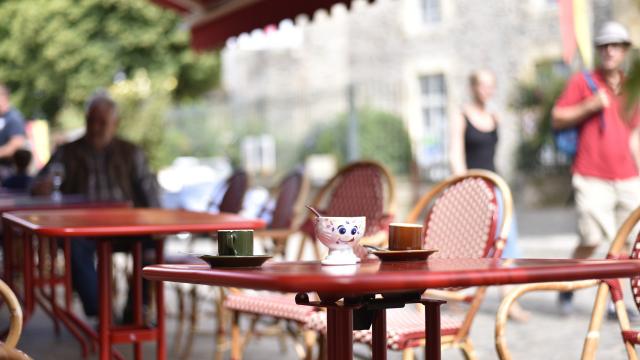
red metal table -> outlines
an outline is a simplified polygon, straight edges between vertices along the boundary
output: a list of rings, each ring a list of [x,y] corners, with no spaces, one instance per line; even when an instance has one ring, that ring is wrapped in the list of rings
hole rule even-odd
[[[97,262],[100,299],[99,310],[99,327],[97,333],[70,312],[69,303],[65,309],[54,307],[53,311],[69,328],[77,327],[98,342],[100,359],[111,359],[113,352],[111,345],[117,343],[134,343],[135,358],[141,358],[141,342],[155,340],[157,344],[157,359],[165,359],[164,318],[164,309],[163,286],[156,286],[156,328],[146,328],[143,323],[142,314],[142,279],[141,275],[142,261],[142,248],[140,238],[131,238],[133,249],[134,326],[118,327],[112,326],[111,289],[111,260],[113,240],[127,241],[124,237],[171,234],[183,232],[205,233],[225,229],[256,229],[266,226],[263,220],[249,219],[233,214],[212,214],[177,210],[128,208],[129,209],[97,209],[53,210],[13,212],[3,214],[5,225],[22,229],[26,263],[32,256],[32,245],[31,238],[63,238],[67,243],[78,237],[89,238],[97,241]],[[157,239],[155,261],[161,263],[163,259],[163,242]],[[32,279],[25,276],[25,289],[30,289]],[[33,311],[33,300],[26,307],[28,312]],[[81,341],[83,345],[83,355],[87,353],[86,344]],[[10,235],[15,232],[7,231]]]
[[[27,194],[19,194],[5,193],[0,198],[0,214],[15,211],[23,211],[75,209],[122,208],[131,208],[131,202],[115,201],[92,201],[83,195],[62,195],[57,199],[50,196],[31,196]],[[70,288],[71,280],[66,271],[60,276],[55,276],[52,271],[47,278],[44,274],[44,262],[38,262],[39,279],[34,279],[32,275],[34,260],[30,258],[30,262],[18,264],[25,257],[15,257],[13,240],[16,234],[9,234],[12,228],[7,228],[3,220],[0,224],[3,235],[3,278],[15,292],[14,282],[14,269],[20,266],[24,269],[27,264],[26,275],[36,281],[32,282],[35,286],[29,289],[37,288],[41,285],[52,286],[59,284],[65,285],[65,292]],[[39,242],[38,252],[42,259],[46,250],[46,244]],[[51,242],[49,251],[51,254],[57,251],[55,242]],[[28,296],[21,299],[28,302],[25,305],[34,306],[29,301],[34,298]],[[31,314],[25,311],[25,322]],[[65,293],[65,297],[70,297],[70,293]],[[60,331],[56,323],[56,332]],[[65,269],[70,266],[67,262]],[[64,259],[68,261],[68,256]]]
[[[426,262],[380,262],[376,260],[368,260],[357,266],[323,266],[316,262],[292,262],[268,263],[259,268],[245,269],[211,269],[205,265],[158,265],[148,266],[143,269],[143,277],[152,280],[189,283],[297,293],[296,302],[327,308],[327,338],[329,359],[352,359],[352,347],[353,309],[362,305],[363,299],[372,299],[372,295],[381,294],[393,301],[395,295],[407,293],[422,293],[425,289],[556,281],[615,278],[636,275],[640,272],[640,261],[626,260],[603,260],[487,259],[434,259]],[[440,359],[440,324],[439,301],[424,300],[427,306],[426,317],[426,359]],[[385,309],[374,311],[373,326],[373,359],[386,359],[386,320]],[[319,293],[321,302],[311,303],[306,295],[309,291]]]

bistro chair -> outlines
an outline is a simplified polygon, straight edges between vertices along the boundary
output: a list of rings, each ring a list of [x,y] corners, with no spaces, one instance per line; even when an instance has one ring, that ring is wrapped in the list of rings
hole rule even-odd
[[[496,316],[495,335],[495,344],[499,358],[504,360],[513,359],[506,343],[506,325],[510,306],[520,297],[530,292],[537,291],[571,291],[594,287],[598,287],[589,326],[584,342],[581,359],[594,359],[595,357],[600,335],[600,330],[604,314],[606,310],[608,296],[610,292],[615,305],[627,351],[630,359],[636,359],[635,351],[633,346],[638,343],[637,336],[639,332],[629,329],[629,322],[623,300],[619,281],[615,279],[609,280],[589,280],[569,282],[556,282],[520,285],[513,288],[504,298],[501,303]],[[625,247],[630,235],[640,220],[640,207],[631,213],[620,227],[608,251],[606,259],[619,259],[630,258],[625,253]],[[635,301],[638,305],[638,277],[632,279],[631,283]],[[637,239],[632,249],[631,258],[639,258],[639,248]]]
[[[299,216],[308,193],[309,189],[309,183],[304,174],[304,168],[300,167],[295,169],[282,180],[273,194],[272,197],[275,201],[272,208],[268,202],[260,212],[259,217],[268,217],[269,221],[266,229],[254,231],[254,235],[256,239],[264,240],[263,243],[267,240],[271,240],[271,247],[265,249],[266,253],[284,255],[287,244],[287,240],[292,234],[296,233],[299,225],[295,223]]]
[[[199,294],[198,290],[198,286],[194,285],[185,286],[183,283],[175,287],[177,300],[177,330],[175,335],[174,354],[180,358],[189,358],[192,348],[195,335],[198,329],[198,323],[200,311],[200,299],[203,295]],[[248,188],[249,179],[247,173],[243,170],[238,169],[234,171],[226,181],[224,186],[220,189],[223,193],[214,194],[211,199],[207,208],[216,212],[239,213],[242,209],[244,198]],[[191,256],[179,256],[181,257],[165,258],[165,263],[202,263],[202,261]],[[188,331],[186,338],[184,348],[182,345],[182,340],[187,321],[189,322]],[[216,294],[220,299],[224,299],[224,294],[221,288],[216,288]],[[215,312],[221,314],[221,300],[217,300]],[[193,240],[191,236],[187,240],[189,243],[188,249],[192,252]],[[221,334],[225,330],[219,325],[216,331]],[[224,346],[220,342],[220,337],[218,337],[218,346]],[[190,306],[187,311],[187,302]],[[189,302],[185,301],[188,296]]]
[[[380,238],[386,239],[387,228],[392,219],[395,203],[395,185],[392,176],[382,165],[367,160],[350,164],[340,170],[318,193],[311,204],[325,216],[347,216],[364,215],[367,219],[365,236],[360,243],[371,241],[378,243]],[[232,359],[241,359],[243,347],[253,335],[257,322],[263,317],[268,317],[285,323],[286,329],[294,339],[298,338],[299,330],[308,320],[310,315],[319,310],[312,307],[296,305],[293,294],[263,293],[254,294],[233,289],[223,305],[232,312]],[[311,241],[317,257],[321,254],[313,236],[313,219],[310,214],[300,228],[303,238],[298,256],[301,257],[305,241]],[[312,348],[316,341],[315,332],[303,333],[304,345],[296,341],[296,350],[301,357],[310,357]],[[239,325],[241,314],[252,314],[251,323],[247,332],[242,336]]]
[[[629,318],[624,301],[622,287],[618,278],[605,281],[609,288],[612,300],[614,302],[616,313],[621,331],[622,338],[628,355],[628,360],[638,360],[638,355],[634,347],[640,344],[640,330],[631,329]],[[640,276],[635,276],[630,279],[631,290],[636,307],[640,312]],[[632,250],[629,259],[636,260],[640,260],[640,235],[639,233],[632,247]]]
[[[471,170],[467,174],[450,178],[436,185],[418,201],[405,221],[409,223],[424,223],[424,249],[438,249],[431,258],[499,258],[509,232],[512,216],[512,198],[508,185],[497,175],[491,172],[482,170]],[[458,289],[427,290],[424,295],[433,298],[469,303],[469,307],[464,315],[456,315],[443,313],[441,321],[441,341],[443,349],[452,347],[461,349],[466,359],[476,359],[474,348],[468,335],[475,316],[484,298],[487,287],[478,287],[471,293]],[[403,351],[403,359],[413,359],[415,347],[424,346],[425,340],[425,319],[409,309],[390,309],[387,318],[387,347],[392,350]],[[317,313],[312,316],[307,324],[307,328],[326,333],[326,317],[324,313]],[[354,334],[354,342],[372,345],[372,330],[356,330]],[[423,305],[418,305],[417,311],[423,312]],[[499,225],[499,214],[502,210],[503,217]]]
[[[8,333],[4,342],[0,342],[0,359],[30,359],[30,357],[16,349],[22,330],[23,316],[20,304],[15,294],[4,281],[0,280],[0,295],[7,306],[10,316],[10,323]]]
[[[223,187],[224,194],[218,202],[214,195],[211,200],[208,208],[213,209],[217,212],[238,213],[242,210],[243,201],[248,188],[248,176],[246,172],[242,170],[235,170],[227,180],[224,189]]]

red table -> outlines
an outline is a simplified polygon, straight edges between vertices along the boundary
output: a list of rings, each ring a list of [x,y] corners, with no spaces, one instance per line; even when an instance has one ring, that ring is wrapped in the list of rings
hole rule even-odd
[[[122,208],[130,208],[132,203],[121,201],[92,201],[83,195],[63,195],[56,199],[50,196],[32,196],[24,194],[3,193],[0,197],[0,214],[15,211],[23,211],[75,209]],[[3,233],[3,278],[12,289],[16,291],[13,282],[14,278],[13,271],[15,267],[20,266],[24,268],[29,265],[26,271],[27,276],[32,276],[33,258],[26,263],[16,264],[20,258],[14,259],[15,254],[13,241],[15,234],[8,234],[13,230],[1,221],[0,226]],[[38,262],[38,269],[40,273],[39,280],[31,283],[35,286],[30,289],[45,285],[50,287],[60,284],[65,284],[65,291],[70,288],[71,280],[67,271],[60,276],[56,276],[52,273],[46,278],[44,274],[44,262]],[[40,241],[38,249],[39,256],[43,259],[46,246]],[[58,251],[55,242],[51,242],[49,252],[53,253]],[[34,306],[29,301],[34,298],[22,296],[28,302],[24,305]],[[25,322],[31,314],[25,311]],[[65,293],[70,300],[71,293]],[[69,264],[65,264],[65,268],[69,268]],[[55,322],[57,332],[59,328]],[[64,259],[68,261],[68,256]]]
[[[352,346],[353,310],[364,306],[375,309],[373,315],[373,359],[386,359],[386,322],[385,307],[394,307],[400,302],[426,302],[426,359],[440,359],[440,301],[411,299],[413,293],[419,296],[425,289],[556,281],[626,277],[640,273],[640,261],[628,260],[615,260],[473,259],[434,259],[426,262],[380,262],[376,260],[368,260],[357,266],[323,266],[316,262],[294,262],[268,263],[260,268],[244,269],[211,269],[205,265],[160,265],[148,266],[143,269],[143,276],[150,280],[178,282],[298,293],[295,300],[300,304],[327,307],[327,331],[328,353],[330,359],[352,359]],[[309,302],[306,292],[317,292],[322,302]],[[385,299],[371,297],[376,294],[385,294]]]
[[[56,306],[54,301],[52,312],[60,318],[70,330],[76,327],[98,341],[101,359],[112,359],[112,343],[134,343],[135,358],[141,358],[142,351],[140,342],[153,340],[157,341],[157,359],[165,359],[163,286],[156,286],[157,327],[152,329],[144,327],[142,316],[142,279],[141,275],[142,261],[142,246],[139,238],[128,239],[133,243],[133,252],[134,326],[116,327],[112,326],[111,287],[111,268],[112,240],[125,241],[122,237],[133,236],[172,234],[182,232],[194,232],[199,233],[214,232],[221,229],[253,229],[265,227],[264,220],[249,219],[233,214],[213,214],[176,210],[127,208],[129,209],[107,209],[51,210],[4,213],[3,217],[6,225],[22,229],[25,253],[26,268],[34,266],[27,260],[32,258],[32,247],[31,236],[37,239],[44,238],[63,238],[67,244],[78,236],[98,240],[97,253],[97,262],[100,297],[99,312],[99,328],[97,333],[71,313],[69,301],[64,309]],[[163,262],[163,241],[156,241],[156,262]],[[25,289],[32,289],[33,278],[25,276]],[[25,306],[27,314],[33,311],[33,300]],[[87,354],[86,342],[80,340],[83,346],[83,355]],[[35,295],[25,290],[25,297]],[[7,231],[10,235],[15,232]]]

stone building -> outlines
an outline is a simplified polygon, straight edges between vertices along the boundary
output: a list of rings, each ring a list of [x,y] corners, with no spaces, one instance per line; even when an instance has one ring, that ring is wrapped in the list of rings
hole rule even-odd
[[[356,106],[366,106],[395,113],[402,117],[410,134],[416,159],[427,178],[439,178],[446,174],[448,131],[448,116],[468,99],[467,88],[468,76],[472,70],[482,67],[493,69],[497,77],[498,88],[493,106],[502,118],[497,163],[499,170],[507,176],[513,174],[515,148],[519,142],[520,120],[509,105],[518,81],[535,78],[537,65],[544,63],[562,65],[562,53],[557,0],[495,0],[487,1],[465,0],[377,0],[373,3],[355,2],[351,9],[336,5],[330,13],[318,12],[312,20],[301,18],[280,24],[280,30],[269,28],[251,35],[244,35],[229,43],[223,52],[223,85],[234,116],[260,118],[265,124],[267,130],[285,138],[304,138],[315,124],[329,120],[349,108],[348,88],[353,86]],[[589,2],[590,16],[595,27],[603,21],[614,18],[637,27],[629,9],[635,8],[630,0],[594,0]],[[392,143],[392,139],[386,139],[385,145]]]

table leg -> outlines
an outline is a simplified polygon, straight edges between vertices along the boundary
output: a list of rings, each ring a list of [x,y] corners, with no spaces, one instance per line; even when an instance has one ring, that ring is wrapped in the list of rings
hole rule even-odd
[[[426,339],[425,350],[425,360],[441,360],[441,339],[440,306],[445,303],[445,301],[439,300],[424,299],[420,302],[425,306],[425,335]]]
[[[329,307],[327,310],[327,346],[328,358],[334,360],[351,360],[353,357],[353,311],[351,308],[337,307]]]
[[[37,257],[37,274],[39,282],[38,286],[44,287],[44,283],[49,282],[50,279],[46,279],[45,268],[46,263],[45,256],[45,247],[47,243],[48,239],[45,237],[38,237],[36,242],[38,259]]]
[[[374,312],[374,317],[372,325],[372,360],[386,360],[387,356],[387,340],[386,317],[386,309],[375,309]]]
[[[111,243],[105,239],[98,240],[98,248],[97,250],[98,260],[97,264],[99,289],[99,328],[98,332],[99,348],[99,359],[104,360],[111,359],[112,355],[110,340],[110,330],[112,319],[111,296]]]
[[[165,322],[164,313],[165,315],[164,302],[164,282],[160,281],[155,283],[156,295],[156,320],[157,352],[156,356],[158,360],[165,360],[166,358]],[[156,241],[156,262],[159,264],[163,263],[164,259],[163,257],[164,247],[163,241]]]
[[[34,297],[33,270],[33,245],[30,232],[24,230],[22,231],[23,249],[23,274],[24,282],[23,280],[24,287],[23,291],[24,295],[24,304],[25,308],[24,323],[33,314],[34,308]]]
[[[65,300],[65,304],[66,310],[71,310],[72,302],[73,290],[72,286],[71,257],[71,240],[68,238],[64,238],[63,241],[64,265],[64,272],[63,276],[64,280]]]
[[[133,286],[133,314],[135,327],[139,328],[143,326],[143,314],[142,291],[142,278],[141,274],[142,266],[142,245],[141,241],[135,241],[132,252],[133,258],[133,272],[130,286]],[[142,359],[142,344],[137,340],[134,344],[134,358],[137,360]]]
[[[55,266],[57,258],[57,244],[55,238],[47,238],[49,247],[49,287],[50,288],[49,299],[54,319],[54,329],[56,334],[59,335],[60,331],[59,320],[60,316],[59,314],[56,296],[56,287],[58,279],[57,280],[56,275]]]
[[[7,284],[11,289],[15,291],[13,280],[13,255],[14,257],[13,248],[13,240],[14,230],[12,226],[5,220],[3,223],[3,256],[4,268],[3,277]]]

